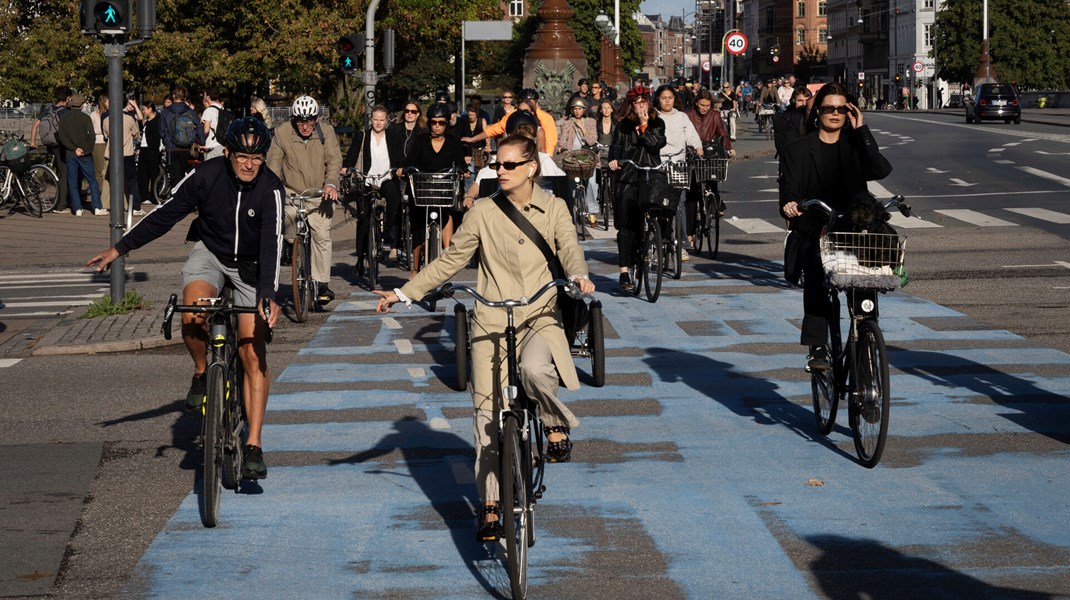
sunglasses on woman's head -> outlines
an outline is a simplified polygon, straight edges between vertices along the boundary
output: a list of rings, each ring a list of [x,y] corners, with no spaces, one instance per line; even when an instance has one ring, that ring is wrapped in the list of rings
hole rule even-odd
[[[512,171],[521,166],[528,163],[533,162],[533,159],[526,159],[528,160],[520,161],[492,162],[486,165],[494,171],[504,167],[508,171]]]
[[[824,115],[830,115],[834,113],[837,113],[841,115],[848,115],[850,112],[850,108],[844,105],[838,106],[826,105],[820,106],[820,113]]]

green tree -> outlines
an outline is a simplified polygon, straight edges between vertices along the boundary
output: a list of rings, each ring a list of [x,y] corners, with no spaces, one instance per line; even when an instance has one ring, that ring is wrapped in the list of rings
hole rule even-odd
[[[989,5],[989,52],[992,64],[1000,81],[1016,83],[1025,89],[1065,89],[1070,83],[1070,3],[1058,0],[990,0]],[[939,77],[949,81],[972,82],[981,62],[982,0],[947,0],[936,16],[936,63]]]

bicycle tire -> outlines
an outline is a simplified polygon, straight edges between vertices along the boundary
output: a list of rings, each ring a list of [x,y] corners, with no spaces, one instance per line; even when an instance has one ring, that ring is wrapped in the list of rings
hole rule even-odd
[[[697,203],[697,210],[695,220],[695,230],[692,237],[692,242],[693,250],[696,255],[700,255],[706,245],[706,223],[707,217],[706,206],[707,202],[706,195],[706,183],[702,182],[699,185],[699,199]]]
[[[585,199],[584,186],[578,183],[573,193],[573,206],[574,204],[573,217],[574,225],[576,229],[578,240],[583,241],[587,239],[586,224],[587,212],[585,206]]]
[[[773,120],[772,116],[767,116],[765,132],[767,140],[772,140],[774,136],[774,127]]]
[[[31,181],[31,185],[39,186],[39,196],[42,212],[51,212],[58,206],[58,177],[54,171],[46,165],[39,164],[31,166],[26,175],[27,179]]]
[[[863,320],[858,326],[858,339],[855,345],[855,371],[856,396],[849,406],[849,418],[859,462],[866,468],[873,468],[879,462],[886,444],[890,409],[889,366],[887,362],[887,351],[883,335],[875,320]]]
[[[312,303],[312,288],[310,278],[307,271],[304,239],[299,234],[292,243],[291,265],[292,271],[292,291],[295,321],[303,324],[307,319]]]
[[[20,177],[18,184],[20,187],[20,194],[22,197],[22,204],[28,215],[38,218],[42,218],[43,214],[39,197],[35,189],[29,180]]]
[[[441,244],[440,233],[437,223],[432,223],[428,228],[424,254],[425,258],[424,265],[425,267],[437,259],[441,250]],[[432,301],[428,303],[430,309],[433,313],[436,309],[438,302]]]
[[[0,166],[0,207],[2,207],[10,200],[12,195],[13,181],[11,186],[5,185],[8,179],[8,175],[10,171],[9,167],[4,166]]]
[[[455,331],[455,347],[456,391],[467,391],[469,378],[470,349],[469,345],[470,341],[468,311],[463,304],[457,303],[454,307]]]
[[[371,221],[367,238],[366,261],[366,272],[369,285],[369,289],[374,290],[377,288],[378,280],[379,235],[378,220],[375,216],[375,209],[373,208],[371,212]]]
[[[837,386],[840,364],[839,360],[841,349],[840,344],[839,319],[833,319],[828,322],[825,345],[829,353],[828,357],[830,368],[823,371],[811,371],[812,400],[815,418],[818,430],[821,435],[828,435],[834,429],[840,394]],[[839,314],[838,304],[834,314]]]
[[[201,522],[207,528],[215,527],[218,521],[220,503],[223,436],[222,419],[228,385],[225,366],[216,363],[209,366],[206,376],[207,391],[202,424],[203,464],[201,503]]]
[[[715,190],[713,198],[716,202],[711,213],[710,212],[712,225],[710,229],[708,242],[710,250],[710,256],[712,260],[718,258],[719,248],[720,229],[721,219],[721,208],[722,204],[720,198],[719,190]]]
[[[162,203],[170,199],[171,191],[169,181],[169,176],[165,165],[161,165],[161,169],[154,180],[152,190],[157,203]]]
[[[592,363],[591,370],[594,387],[603,387],[605,383],[605,356],[603,310],[600,302],[596,301],[591,303],[590,310],[587,341]]]
[[[609,231],[613,209],[612,204],[612,185],[609,177],[602,178],[602,183],[599,188],[599,192],[600,200],[599,205],[603,222],[603,231]]]
[[[522,462],[525,456],[521,444],[518,420],[512,416],[506,416],[504,424],[502,444],[501,473],[501,514],[505,538],[507,567],[513,599],[520,600],[526,598],[528,569],[528,553],[529,541],[528,522],[529,506],[528,489]]]
[[[244,428],[243,409],[243,383],[244,373],[241,361],[238,359],[229,361],[234,365],[230,368],[229,389],[223,420],[223,428],[225,435],[223,450],[222,485],[225,490],[237,490],[241,479],[241,468],[243,457],[242,432]],[[235,330],[228,339],[228,343],[237,336]],[[236,350],[232,350],[232,354],[236,354]]]
[[[683,241],[680,239],[676,214],[670,220],[670,239],[668,242],[668,247],[672,253],[673,263],[673,279],[678,280],[682,277],[683,261]]]
[[[660,294],[663,276],[664,264],[663,248],[661,239],[660,224],[658,218],[647,218],[642,240],[641,253],[641,267],[643,271],[643,279],[647,300],[652,303],[656,302]]]
[[[402,245],[404,252],[404,263],[403,268],[410,271],[413,270],[412,254],[413,250],[412,235],[409,220],[409,210],[407,204],[402,204],[402,215],[400,227],[402,238]],[[399,252],[399,267],[402,267],[400,257]]]

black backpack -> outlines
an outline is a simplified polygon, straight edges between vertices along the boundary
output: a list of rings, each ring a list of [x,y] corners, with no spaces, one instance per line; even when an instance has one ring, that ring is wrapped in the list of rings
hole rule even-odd
[[[236,117],[234,113],[223,107],[216,107],[217,111],[217,116],[216,127],[214,131],[215,137],[218,143],[222,145],[223,143],[223,139],[229,127]]]

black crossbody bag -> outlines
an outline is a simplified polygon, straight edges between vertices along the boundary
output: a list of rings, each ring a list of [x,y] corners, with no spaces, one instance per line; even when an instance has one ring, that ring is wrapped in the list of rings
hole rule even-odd
[[[560,261],[545,239],[529,221],[523,217],[517,208],[499,192],[494,193],[491,197],[504,214],[534,243],[543,254],[547,261],[549,270],[553,279],[566,279],[565,273]],[[577,332],[587,326],[590,316],[589,308],[582,299],[573,298],[566,293],[558,292],[557,297],[558,307],[562,316],[562,322],[569,345],[573,345]]]

